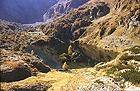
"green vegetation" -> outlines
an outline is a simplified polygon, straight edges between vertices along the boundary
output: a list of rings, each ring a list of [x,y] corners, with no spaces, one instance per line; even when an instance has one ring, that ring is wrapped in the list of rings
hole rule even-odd
[[[137,55],[133,57],[134,60],[139,61],[140,61],[140,55]]]
[[[123,50],[125,51],[129,51],[127,50],[131,51],[136,54],[140,53],[140,46],[135,46],[128,49]]]
[[[133,60],[140,61],[140,55],[128,55],[127,53],[125,54],[118,59],[123,60],[129,61],[127,60]]]
[[[111,68],[107,70],[107,75],[112,74],[117,70],[116,66],[115,66],[111,67]]]
[[[125,65],[121,63],[117,63],[119,64],[113,66],[109,69],[107,71],[108,76],[109,74],[113,74],[115,71],[119,71],[125,69],[133,69],[135,68],[131,65]]]
[[[134,84],[139,84],[140,82],[140,72],[139,72],[136,70],[134,70],[136,65],[132,65],[128,64],[129,59],[130,60],[133,60],[140,61],[140,54],[139,56],[140,50],[140,46],[135,46],[129,49],[123,51],[130,51],[130,54],[126,53],[119,58],[121,61],[121,62],[116,65],[114,65],[109,69],[107,71],[107,75],[110,76],[112,76],[109,74],[114,74],[115,76],[114,80],[115,79],[119,81],[124,78],[124,79],[133,83]],[[119,71],[124,69],[129,69],[124,72],[122,73]]]
[[[114,74],[114,72],[125,69],[130,69],[125,71],[126,72],[120,73],[120,72],[116,74],[115,73],[115,78],[113,77],[115,80],[119,81],[124,78],[124,79],[133,83],[134,84],[140,84],[140,72],[139,72],[135,70],[134,71],[134,67],[130,65],[123,65],[119,64],[117,65],[112,67],[107,71],[107,75]]]
[[[120,60],[133,60],[133,59],[137,61],[140,61],[140,55],[136,55],[140,53],[140,46],[135,46],[129,49],[124,50],[124,51],[128,51],[128,50],[132,52],[133,53],[135,54],[133,55],[128,55],[128,53],[127,53],[120,57]]]
[[[140,46],[135,46],[129,49],[129,50],[136,54],[140,53]]]
[[[101,82],[99,79],[94,82],[96,83],[100,83],[104,84],[102,80]]]
[[[126,80],[132,82],[134,84],[140,84],[140,72],[139,72],[135,70],[129,70],[123,73],[121,73],[121,77],[125,78]]]
[[[133,56],[128,56],[128,53],[125,54],[118,59],[123,60],[132,60],[133,58]]]

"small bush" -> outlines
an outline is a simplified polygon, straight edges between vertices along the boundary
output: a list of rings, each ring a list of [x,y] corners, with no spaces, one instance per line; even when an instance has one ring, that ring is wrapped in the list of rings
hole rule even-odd
[[[116,81],[121,81],[123,79],[118,75],[114,77],[111,77]]]
[[[134,67],[130,65],[122,65],[120,62],[119,64],[112,66],[107,72],[108,76],[109,74],[113,74],[115,71],[119,71],[125,69],[134,69]]]
[[[103,85],[103,81],[100,81],[99,79],[94,82],[96,83],[102,83]]]
[[[117,70],[115,66],[111,67],[111,68],[107,70],[107,73],[108,75],[113,73]]]
[[[135,53],[136,54],[140,53],[140,46],[135,46],[129,49],[129,50]]]
[[[140,55],[137,55],[133,57],[134,60],[139,61],[140,61]]]
[[[125,54],[118,59],[123,60],[132,60],[133,58],[133,56],[128,56],[127,52],[126,54]]]
[[[134,84],[140,84],[140,72],[139,72],[135,70],[131,70],[127,71],[121,74],[121,76],[127,80],[128,81],[132,82]]]

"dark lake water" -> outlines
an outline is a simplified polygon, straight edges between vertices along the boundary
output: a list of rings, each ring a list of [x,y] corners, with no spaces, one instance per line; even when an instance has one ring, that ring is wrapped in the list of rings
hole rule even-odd
[[[105,62],[109,61],[113,59],[117,56],[118,53],[112,51],[104,50],[100,48],[94,47],[90,45],[80,45],[74,50],[80,53],[84,56],[84,58],[80,60],[84,60],[81,62],[69,62],[70,69],[71,68],[79,68],[88,67],[92,67],[96,64],[100,62]],[[67,48],[69,47],[65,45],[63,46],[64,45],[58,46],[56,44],[56,46],[52,48],[50,46],[49,48],[46,46],[32,46],[25,48],[25,51],[30,53],[32,49],[34,51],[35,55],[37,55],[41,58],[42,58],[44,63],[47,65],[48,65],[52,68],[58,69],[61,68],[62,64],[57,60],[59,55],[63,53],[67,53]]]
[[[48,65],[52,68],[57,68],[55,69],[61,68],[61,63],[57,62],[57,60],[48,55],[48,54],[44,52],[40,49],[36,47],[32,47],[34,46],[25,48],[25,51],[30,53],[33,49],[34,52],[36,56],[37,55],[41,58],[42,58],[44,63],[47,65]]]

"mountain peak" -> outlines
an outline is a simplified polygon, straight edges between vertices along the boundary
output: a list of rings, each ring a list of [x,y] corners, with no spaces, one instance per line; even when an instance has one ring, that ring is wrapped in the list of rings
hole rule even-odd
[[[49,8],[56,3],[57,3],[57,0],[0,0],[0,19],[1,19],[13,22],[23,23],[25,24],[39,22],[43,22],[43,15],[47,10]]]
[[[43,16],[44,21],[48,21],[49,19],[53,19],[58,17],[63,14],[66,14],[71,10],[78,7],[83,4],[87,2],[89,0],[59,0],[54,6],[50,7],[47,11]]]

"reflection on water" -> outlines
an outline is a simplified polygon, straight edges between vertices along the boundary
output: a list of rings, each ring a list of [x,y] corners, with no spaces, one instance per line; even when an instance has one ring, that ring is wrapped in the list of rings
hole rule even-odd
[[[24,49],[26,50],[25,51],[29,52],[29,53],[33,50],[35,54],[36,55],[37,55],[41,58],[42,58],[44,63],[48,65],[52,68],[57,68],[55,69],[61,68],[61,64],[56,61],[56,60],[51,57],[46,53],[44,52],[40,49],[36,47],[28,47]]]
[[[98,48],[94,46],[85,44],[81,44],[83,45],[74,46],[74,51],[81,54],[82,56],[80,60],[82,62],[76,62],[78,63],[72,62],[68,63],[70,64],[70,68],[79,68],[83,67],[81,68],[86,67],[92,67],[98,63],[101,62],[106,62],[111,60],[115,58],[117,58],[115,57],[119,54],[116,52],[115,52],[107,50],[103,50],[102,48]]]
[[[104,50],[100,48],[94,47],[90,45],[82,44],[84,45],[78,45],[73,47],[74,52],[76,52],[80,54],[81,55],[79,59],[74,60],[72,60],[76,58],[72,58],[72,55],[68,55],[71,57],[69,60],[65,60],[68,62],[69,68],[79,68],[88,67],[92,67],[96,64],[100,62],[104,62],[109,61],[113,59],[117,56],[118,53],[112,51]],[[42,46],[34,47],[36,46],[32,47],[28,47],[24,49],[28,52],[31,52],[31,50],[34,50],[34,53],[40,57],[41,58],[42,58],[44,63],[48,65],[52,68],[57,68],[55,69],[61,68],[61,64],[56,60],[54,59],[58,59],[59,55],[63,53],[67,53],[67,49],[68,45],[64,45],[58,46],[57,45],[54,47]]]

